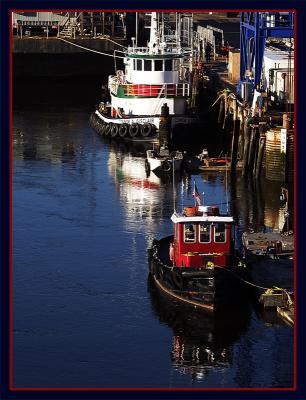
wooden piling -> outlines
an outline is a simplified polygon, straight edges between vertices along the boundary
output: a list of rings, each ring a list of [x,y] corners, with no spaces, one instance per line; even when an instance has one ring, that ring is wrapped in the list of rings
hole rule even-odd
[[[242,175],[245,176],[248,170],[248,157],[249,151],[250,139],[252,128],[249,126],[245,126],[244,135],[244,145],[243,162],[243,166]]]
[[[259,145],[259,128],[255,128],[256,131],[255,136],[254,153],[254,159],[252,167],[252,173],[254,177],[256,174],[256,169],[258,157]]]
[[[218,120],[218,124],[221,124],[223,122],[224,116],[224,101],[223,97],[221,97],[219,107]]]
[[[231,173],[233,176],[236,172],[237,160],[238,149],[238,145],[240,129],[240,121],[237,116],[237,105],[236,103],[234,108],[233,123],[233,130],[232,139],[231,160]]]
[[[249,171],[252,171],[253,169],[254,161],[255,157],[256,139],[256,129],[257,128],[253,127],[251,133],[249,148],[248,161],[248,165]]]
[[[255,176],[256,179],[259,179],[262,167],[263,158],[265,146],[266,138],[265,134],[260,134],[258,154],[256,165]]]

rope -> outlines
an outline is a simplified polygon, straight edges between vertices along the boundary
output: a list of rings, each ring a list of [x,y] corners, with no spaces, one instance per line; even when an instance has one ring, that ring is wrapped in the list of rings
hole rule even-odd
[[[246,280],[242,278],[236,274],[232,271],[226,269],[226,268],[215,265],[214,266],[214,267],[219,268],[231,273],[237,277],[239,279],[245,283],[254,287],[265,290],[265,294],[272,294],[275,290],[279,290],[285,293],[287,297],[288,301],[288,305],[293,305],[293,302],[287,290],[276,286],[274,286],[271,288],[264,287],[257,285],[253,284],[253,283]]]
[[[83,49],[88,51],[93,52],[98,54],[107,56],[111,57],[115,57],[123,59],[126,57],[120,56],[114,56],[116,55],[101,52],[91,49],[85,47],[68,41],[62,38],[59,38],[59,40],[60,40],[67,43],[72,45]]]
[[[125,46],[121,44],[114,41],[107,37],[98,37],[98,39],[103,40],[107,40],[123,48],[125,48]]]
[[[273,291],[277,290],[281,290],[282,291],[286,294],[288,301],[288,306],[293,305],[293,302],[287,290],[285,289],[274,286],[271,288],[260,286],[246,280],[241,277],[232,271],[229,270],[225,268],[214,264],[214,268],[218,268],[230,273],[236,276],[238,279],[251,286],[264,290],[266,294],[273,293]],[[155,258],[156,256],[157,261],[165,267],[166,267],[170,268],[160,260],[157,256],[157,248],[156,246],[156,250],[154,253]]]

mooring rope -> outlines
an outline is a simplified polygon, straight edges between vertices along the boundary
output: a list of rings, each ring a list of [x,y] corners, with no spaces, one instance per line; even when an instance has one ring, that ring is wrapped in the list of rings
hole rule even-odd
[[[96,50],[90,49],[85,47],[72,42],[66,40],[62,38],[57,38],[60,40],[67,43],[72,45],[83,49],[88,51],[96,53],[102,55],[124,59],[125,57],[101,52]]]
[[[254,284],[253,283],[246,280],[241,277],[233,272],[223,267],[222,267],[215,265],[214,266],[214,267],[222,269],[225,271],[229,272],[236,276],[239,279],[245,283],[254,287],[265,290],[265,293],[273,293],[273,291],[278,290],[279,290],[285,293],[287,297],[288,301],[288,304],[292,306],[293,302],[290,295],[286,289],[275,286],[271,287],[273,288],[264,287]]]
[[[125,46],[119,43],[118,43],[107,37],[97,37],[97,39],[103,40],[107,40],[123,48],[125,48]]]

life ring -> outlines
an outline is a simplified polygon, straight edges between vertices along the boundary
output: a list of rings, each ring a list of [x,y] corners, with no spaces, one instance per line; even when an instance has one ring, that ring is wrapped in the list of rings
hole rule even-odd
[[[149,123],[143,123],[145,124],[141,125],[141,135],[144,137],[149,137],[152,132],[152,125]]]
[[[107,125],[106,123],[105,131],[105,135],[108,136],[110,134],[112,127],[113,124],[112,123],[108,123]]]
[[[138,135],[140,127],[138,123],[134,123],[130,125],[129,129],[129,133],[130,137],[136,137]]]
[[[162,170],[165,172],[169,172],[171,169],[171,164],[169,160],[165,160],[161,165]]]
[[[119,131],[119,128],[118,124],[113,124],[111,130],[111,135],[113,138],[117,136]]]
[[[121,137],[125,137],[127,134],[129,130],[129,128],[128,124],[124,123],[120,125],[119,130],[119,136]]]

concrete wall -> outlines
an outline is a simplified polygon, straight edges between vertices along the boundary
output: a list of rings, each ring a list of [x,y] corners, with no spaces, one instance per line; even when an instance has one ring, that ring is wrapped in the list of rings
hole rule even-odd
[[[13,37],[12,48],[13,53],[39,53],[60,54],[83,53],[88,51],[67,43],[61,40],[56,37],[45,38],[37,37],[25,37],[21,38]],[[121,47],[106,39],[64,39],[75,44],[91,49],[98,51],[105,52],[109,52],[113,53],[113,49],[119,50],[123,49]],[[121,43],[118,41],[119,44],[124,44],[121,39]]]

